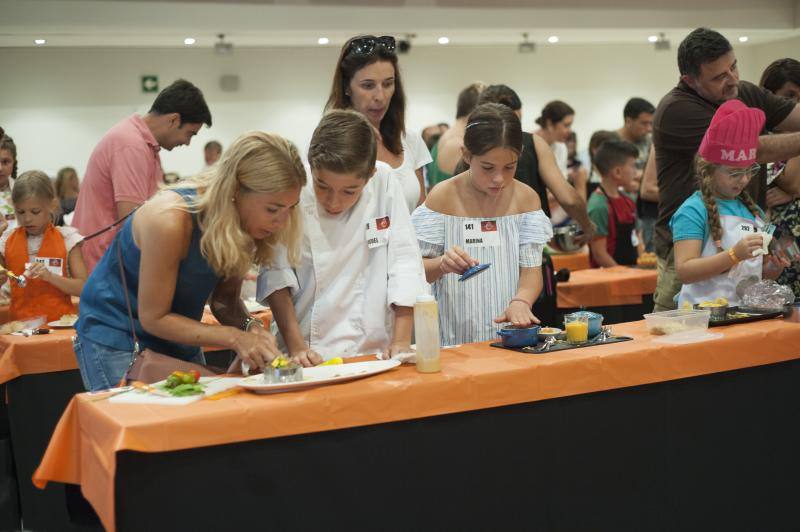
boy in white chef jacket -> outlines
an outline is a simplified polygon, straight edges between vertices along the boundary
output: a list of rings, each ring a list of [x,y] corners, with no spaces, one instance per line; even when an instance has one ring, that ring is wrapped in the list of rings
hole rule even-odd
[[[400,184],[392,176],[388,165],[376,161],[377,143],[373,129],[362,114],[338,109],[325,115],[313,134],[308,156],[312,178],[304,188],[297,208],[302,211],[305,233],[300,257],[288,257],[285,249],[280,250],[273,265],[262,269],[258,277],[257,298],[272,308],[275,330],[280,348],[305,365],[312,365],[334,357],[378,353],[392,355],[409,351],[413,327],[413,306],[416,296],[427,291],[420,252]]]

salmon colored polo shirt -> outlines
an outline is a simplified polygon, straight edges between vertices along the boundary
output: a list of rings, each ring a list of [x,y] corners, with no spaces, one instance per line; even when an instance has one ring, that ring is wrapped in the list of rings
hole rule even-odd
[[[106,133],[92,152],[82,183],[72,223],[82,235],[87,236],[113,223],[117,218],[116,203],[124,201],[140,205],[153,195],[163,180],[163,173],[159,156],[160,146],[140,115],[134,114],[116,125]],[[116,229],[87,241],[83,245],[82,251],[88,270],[92,271],[116,235]]]

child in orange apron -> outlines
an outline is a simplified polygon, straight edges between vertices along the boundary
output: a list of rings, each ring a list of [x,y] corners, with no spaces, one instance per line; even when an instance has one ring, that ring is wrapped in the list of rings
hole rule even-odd
[[[4,234],[0,239],[0,260],[7,269],[18,275],[25,275],[27,281],[24,288],[15,281],[11,281],[11,297],[10,316],[13,321],[45,315],[48,322],[59,320],[64,314],[75,314],[76,310],[71,301],[71,296],[79,296],[88,274],[80,250],[81,237],[73,227],[55,227],[52,222],[57,209],[56,195],[51,181],[47,175],[38,171],[28,171],[19,176],[14,185],[11,198],[18,224],[17,228]],[[0,282],[5,282],[7,276],[4,272],[0,274]]]

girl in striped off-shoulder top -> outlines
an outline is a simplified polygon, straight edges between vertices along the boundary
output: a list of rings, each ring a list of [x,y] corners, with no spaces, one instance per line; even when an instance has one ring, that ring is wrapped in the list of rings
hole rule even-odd
[[[496,337],[496,331],[505,324],[524,327],[540,322],[531,309],[542,288],[541,264],[543,247],[552,236],[552,225],[542,211],[539,197],[533,189],[513,178],[522,146],[522,132],[519,117],[507,107],[499,104],[485,104],[478,107],[469,117],[464,138],[463,158],[469,169],[435,186],[424,204],[415,210],[412,219],[422,253],[426,276],[440,305],[440,334],[443,345],[482,341]],[[491,268],[460,283],[457,276],[478,263],[491,263]]]

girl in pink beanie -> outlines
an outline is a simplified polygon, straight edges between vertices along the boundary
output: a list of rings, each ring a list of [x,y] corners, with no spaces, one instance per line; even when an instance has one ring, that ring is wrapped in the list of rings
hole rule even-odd
[[[762,231],[766,225],[766,216],[745,190],[751,178],[758,174],[759,166],[756,162],[759,135],[765,124],[765,114],[760,109],[750,108],[738,100],[731,100],[724,103],[716,112],[698,150],[696,166],[700,189],[687,199],[675,213],[670,222],[674,243],[676,272],[683,285],[677,297],[679,307],[724,297],[732,305],[740,304],[736,289],[739,282],[750,277],[762,278],[762,273],[771,278],[776,278],[787,264],[785,260],[766,255],[766,247],[771,237]],[[768,268],[762,268],[766,262],[770,264]]]

